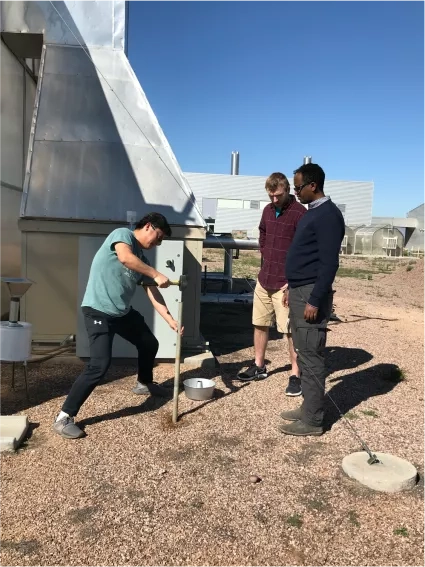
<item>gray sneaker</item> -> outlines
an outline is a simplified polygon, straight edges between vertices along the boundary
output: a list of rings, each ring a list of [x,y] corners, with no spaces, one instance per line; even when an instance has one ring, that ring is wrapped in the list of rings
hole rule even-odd
[[[85,435],[84,431],[79,428],[74,422],[74,417],[65,416],[60,420],[54,422],[53,426],[53,430],[60,435],[65,438],[70,439],[75,439],[83,437]]]
[[[140,395],[150,395],[160,397],[169,397],[169,390],[162,386],[154,382],[150,383],[144,384],[138,381],[137,380],[136,387],[132,389],[133,393]]]

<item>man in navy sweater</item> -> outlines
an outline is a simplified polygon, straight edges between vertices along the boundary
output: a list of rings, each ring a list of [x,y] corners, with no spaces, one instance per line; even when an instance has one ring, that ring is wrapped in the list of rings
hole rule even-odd
[[[318,164],[305,164],[294,171],[294,190],[301,203],[308,204],[308,211],[299,222],[286,259],[286,272],[289,288],[284,297],[284,302],[289,303],[289,316],[294,346],[298,356],[302,390],[304,398],[302,405],[298,409],[282,412],[281,417],[288,422],[280,426],[280,431],[285,434],[301,436],[314,435],[321,435],[323,431],[325,380],[326,375],[324,355],[326,340],[327,325],[332,311],[332,285],[339,266],[339,253],[345,230],[344,219],[339,209],[324,193],[325,172]]]

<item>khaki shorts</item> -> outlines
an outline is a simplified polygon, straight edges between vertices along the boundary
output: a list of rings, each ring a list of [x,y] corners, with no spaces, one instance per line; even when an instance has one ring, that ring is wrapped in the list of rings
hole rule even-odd
[[[282,300],[283,298],[283,290],[266,291],[258,281],[254,293],[252,319],[252,324],[256,326],[271,327],[276,320],[278,332],[290,334],[289,317],[289,309],[283,306]]]

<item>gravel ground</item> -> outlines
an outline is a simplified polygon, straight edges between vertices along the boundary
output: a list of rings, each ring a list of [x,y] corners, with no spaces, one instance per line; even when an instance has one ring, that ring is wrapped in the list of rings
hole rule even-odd
[[[171,423],[171,401],[141,400],[130,392],[135,380],[133,367],[115,367],[86,403],[79,416],[88,436],[78,441],[66,441],[51,432],[52,421],[80,367],[73,364],[30,367],[30,404],[26,402],[19,374],[15,393],[10,390],[10,367],[3,367],[1,392],[2,414],[27,414],[32,424],[30,438],[16,454],[2,454],[2,536],[1,555],[2,565],[415,565],[423,565],[423,309],[423,261],[407,272],[404,266],[392,274],[375,276],[372,281],[346,278],[336,279],[335,310],[343,322],[331,325],[328,340],[329,393],[371,449],[395,454],[414,463],[422,478],[412,491],[392,495],[371,491],[345,476],[340,466],[344,456],[359,449],[359,443],[329,401],[325,436],[315,438],[288,438],[277,431],[280,410],[297,407],[300,401],[283,395],[289,373],[286,342],[273,332],[268,351],[269,379],[244,385],[231,379],[253,356],[249,308],[239,305],[238,312],[203,310],[203,330],[218,354],[219,367],[201,371],[182,366],[182,378],[193,376],[215,377],[217,388],[214,400],[194,403],[181,394],[179,400],[180,419],[176,428]],[[173,365],[158,365],[155,379],[170,386],[172,396]],[[252,484],[249,475],[258,475],[262,481]]]

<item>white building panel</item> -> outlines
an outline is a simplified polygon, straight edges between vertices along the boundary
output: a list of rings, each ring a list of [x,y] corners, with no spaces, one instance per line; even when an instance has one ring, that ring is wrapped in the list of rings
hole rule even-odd
[[[185,175],[198,203],[202,203],[202,198],[210,198],[260,201],[260,210],[267,199],[265,184],[267,177],[218,174],[196,173],[186,172]],[[371,225],[374,184],[370,182],[329,180],[325,182],[325,194],[330,196],[336,205],[345,205],[345,219],[346,225]],[[232,209],[229,214],[217,207],[217,218],[218,224],[215,229],[221,232],[226,228],[226,232],[233,230],[250,230],[251,226],[246,225],[241,228],[245,223],[250,222],[253,217],[245,215],[248,210],[244,204],[243,210]],[[234,227],[229,230],[228,218],[230,223],[233,214]],[[288,178],[292,187],[294,179]]]
[[[234,230],[238,230],[247,231],[247,236],[251,238],[258,238],[258,228],[263,210],[242,210],[236,211],[233,209],[218,209],[214,229],[216,233],[230,233]]]

